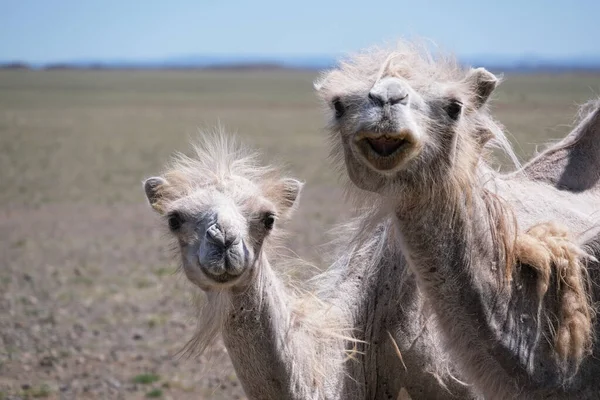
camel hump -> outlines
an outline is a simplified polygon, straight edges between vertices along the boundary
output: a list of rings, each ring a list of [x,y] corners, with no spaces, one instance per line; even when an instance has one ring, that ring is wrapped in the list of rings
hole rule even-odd
[[[588,102],[580,108],[576,122],[576,127],[562,140],[544,151],[524,166],[520,172],[524,173],[530,179],[546,182],[560,189],[575,192],[581,192],[591,190],[600,190],[600,98]]]

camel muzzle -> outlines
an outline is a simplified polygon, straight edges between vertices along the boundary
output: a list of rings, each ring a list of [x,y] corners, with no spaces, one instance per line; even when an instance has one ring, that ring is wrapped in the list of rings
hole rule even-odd
[[[411,158],[416,153],[419,146],[414,134],[409,129],[404,129],[398,132],[383,133],[373,132],[359,132],[356,136],[354,143],[360,154],[369,165],[376,170],[381,171],[387,171],[395,169],[403,164]]]

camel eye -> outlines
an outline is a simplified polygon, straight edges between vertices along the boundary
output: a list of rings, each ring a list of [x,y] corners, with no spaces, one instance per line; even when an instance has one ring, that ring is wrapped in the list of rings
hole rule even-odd
[[[454,99],[450,101],[450,102],[445,108],[445,110],[448,116],[453,120],[457,120],[460,115],[462,108],[462,103],[459,101]]]
[[[343,116],[345,112],[345,108],[343,104],[340,99],[336,97],[332,102],[333,106],[335,110],[335,114],[336,118],[339,118]]]
[[[171,231],[176,231],[180,229],[184,221],[182,215],[178,212],[173,212],[168,215],[168,224]]]
[[[263,221],[264,223],[265,229],[270,230],[268,231],[272,230],[273,227],[275,222],[275,215],[272,213],[267,213],[264,217]]]

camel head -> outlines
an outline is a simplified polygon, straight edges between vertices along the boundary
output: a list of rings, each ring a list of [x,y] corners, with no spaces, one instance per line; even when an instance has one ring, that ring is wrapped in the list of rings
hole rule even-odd
[[[144,183],[144,189],[149,203],[164,219],[164,224],[176,242],[184,272],[189,280],[204,290],[219,289],[242,285],[250,279],[256,271],[267,240],[278,228],[278,224],[290,214],[301,188],[301,183],[293,179],[279,178],[274,169],[258,165],[254,156],[249,154],[221,135],[207,136],[196,148],[196,156],[192,158],[181,155],[177,156],[172,165],[162,176],[149,178]]]
[[[434,59],[416,46],[401,43],[394,51],[374,50],[356,55],[341,63],[337,68],[327,72],[315,84],[319,97],[325,102],[330,118],[334,158],[344,161],[349,176],[355,185],[368,191],[381,192],[392,187],[396,190],[419,183],[432,184],[434,179],[443,179],[449,168],[458,164],[462,167],[473,168],[484,145],[501,130],[488,115],[486,104],[498,81],[493,74],[482,68],[466,70],[447,59]]]

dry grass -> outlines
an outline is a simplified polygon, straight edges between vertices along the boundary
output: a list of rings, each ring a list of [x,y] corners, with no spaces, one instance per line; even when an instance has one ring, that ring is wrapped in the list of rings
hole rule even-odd
[[[326,160],[324,121],[311,85],[314,74],[291,72],[196,72],[0,71],[0,221],[0,397],[89,398],[112,398],[143,399],[150,393],[164,399],[243,398],[243,393],[221,347],[211,354],[218,361],[206,370],[206,359],[187,361],[171,357],[191,336],[194,324],[189,299],[192,289],[174,270],[155,224],[155,216],[146,206],[141,184],[142,179],[158,172],[172,151],[186,149],[188,138],[198,133],[198,127],[211,127],[219,122],[228,129],[239,133],[243,140],[262,149],[266,160],[286,161],[295,175],[307,182],[297,218],[292,222],[290,248],[305,257],[319,260],[316,245],[324,241],[326,229],[347,214],[336,179]],[[564,135],[578,105],[599,92],[600,75],[508,76],[495,101],[496,114],[518,141],[523,155],[532,153],[535,144]],[[144,374],[160,378],[150,385],[138,384],[134,378]]]

